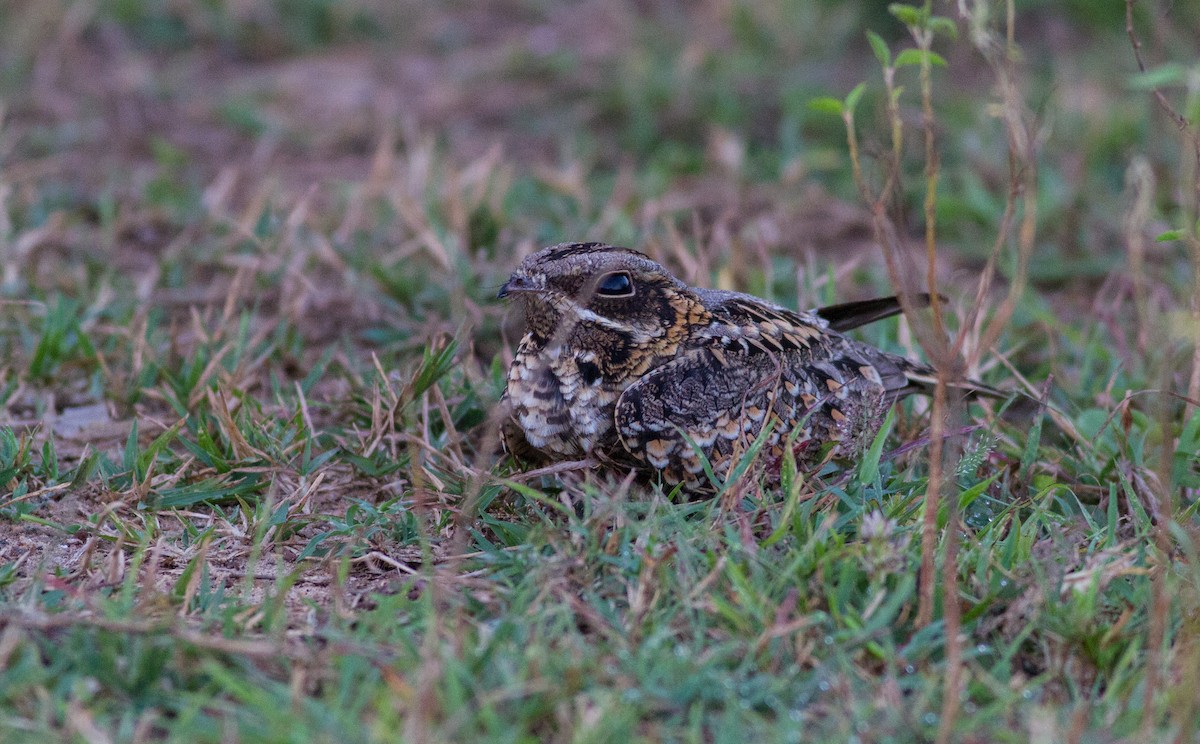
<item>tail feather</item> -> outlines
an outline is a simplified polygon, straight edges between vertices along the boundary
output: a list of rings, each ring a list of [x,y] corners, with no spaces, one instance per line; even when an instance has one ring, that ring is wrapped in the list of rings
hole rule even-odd
[[[815,309],[810,311],[828,322],[831,329],[840,333],[899,314],[904,310],[897,295],[881,298],[837,304]],[[897,355],[884,353],[888,363],[881,364],[879,359],[873,360],[878,371],[883,379],[889,395],[893,400],[915,393],[930,394],[937,385],[938,373],[934,368]],[[948,386],[972,397],[984,397],[1002,400],[1008,399],[1012,394],[975,380],[963,379],[948,382]],[[912,296],[913,305],[918,308],[928,306],[931,301],[931,294],[920,293]]]
[[[915,392],[931,393],[938,383],[938,372],[931,367],[904,359],[902,365],[903,370],[909,384],[904,394]],[[1011,394],[970,378],[959,380],[947,380],[948,387],[962,392],[971,397],[984,397],[1002,400],[1009,398]]]
[[[815,309],[812,312],[827,321],[832,330],[843,332],[899,314],[903,309],[897,296],[837,304]],[[913,304],[917,307],[927,307],[931,301],[931,295],[924,293],[913,295]]]

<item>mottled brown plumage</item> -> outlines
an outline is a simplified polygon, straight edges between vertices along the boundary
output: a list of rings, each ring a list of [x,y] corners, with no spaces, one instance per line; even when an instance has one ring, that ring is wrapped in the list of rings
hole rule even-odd
[[[900,311],[895,297],[798,313],[742,293],[689,287],[642,253],[598,243],[567,243],[546,248],[523,260],[499,293],[522,304],[529,329],[519,345],[507,379],[503,433],[507,449],[522,460],[545,462],[589,457],[628,464],[660,474],[665,483],[700,491],[708,485],[701,453],[720,479],[769,423],[763,452],[777,460],[789,444],[803,462],[824,451],[828,456],[848,455],[846,444],[870,438],[882,419],[881,412],[895,399],[933,384],[933,369],[845,337],[841,332]]]

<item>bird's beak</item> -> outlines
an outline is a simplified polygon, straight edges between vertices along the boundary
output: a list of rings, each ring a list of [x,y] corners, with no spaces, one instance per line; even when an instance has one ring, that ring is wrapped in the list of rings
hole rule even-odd
[[[501,287],[497,295],[497,299],[504,299],[512,294],[524,292],[534,292],[539,290],[529,279],[518,276],[513,276]]]

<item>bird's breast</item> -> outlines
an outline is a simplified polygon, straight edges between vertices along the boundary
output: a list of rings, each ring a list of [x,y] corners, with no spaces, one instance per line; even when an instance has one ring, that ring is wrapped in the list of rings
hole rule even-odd
[[[507,382],[514,418],[523,431],[529,444],[553,458],[579,458],[591,455],[594,450],[613,441],[613,409],[622,389],[604,374],[599,357],[593,352],[577,352],[564,346],[556,348],[519,351],[510,370]]]

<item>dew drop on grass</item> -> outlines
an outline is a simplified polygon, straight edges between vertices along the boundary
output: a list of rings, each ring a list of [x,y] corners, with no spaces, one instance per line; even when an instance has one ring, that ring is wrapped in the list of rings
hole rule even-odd
[[[826,635],[823,640],[824,644],[831,647],[834,643],[834,637],[831,635]]]
[[[830,691],[831,687],[830,683],[826,680],[819,680],[818,687],[821,691],[825,692]]]
[[[977,645],[976,650],[977,654],[982,655],[991,653],[992,649],[988,644],[981,644],[983,643]]]
[[[914,674],[916,670],[914,665],[910,664],[904,667],[904,673],[910,675]]]
[[[938,715],[932,712],[928,712],[922,716],[922,722],[927,725],[930,726],[936,725],[938,721]]]

